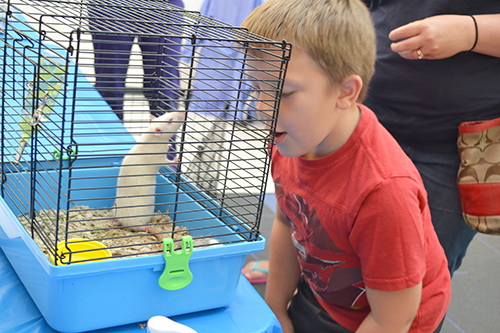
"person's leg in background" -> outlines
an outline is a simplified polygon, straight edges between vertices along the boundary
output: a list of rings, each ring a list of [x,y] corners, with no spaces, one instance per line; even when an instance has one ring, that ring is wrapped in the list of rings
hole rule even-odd
[[[415,164],[423,180],[426,189],[428,193],[428,198],[432,221],[441,244],[443,247],[447,257],[449,270],[451,275],[459,268],[466,253],[468,247],[477,232],[469,227],[467,225],[463,218],[460,199],[457,184],[457,177],[458,167],[460,162],[458,154],[427,152],[402,145],[402,147]]]
[[[87,6],[89,13],[89,27],[92,32],[92,39],[94,50],[95,88],[116,114],[120,120],[123,120],[123,103],[125,88],[125,83],[134,36],[125,36],[119,33],[127,30],[130,23],[126,22],[130,18],[133,13],[124,8],[113,6],[107,6],[102,3],[90,0]]]
[[[125,83],[131,49],[134,38],[133,37],[118,35],[106,35],[92,34],[94,49],[94,68],[96,76],[95,88],[97,89],[105,101],[109,104],[120,120],[123,120],[123,107],[125,88]]]
[[[179,78],[178,61],[180,54],[181,41],[177,38],[172,40],[163,37],[159,38],[155,37],[139,37],[139,43],[142,53],[144,74],[143,81],[143,88],[144,94],[149,103],[151,115],[159,116],[166,112],[173,110],[177,110],[177,102],[180,95]]]
[[[178,110],[178,100],[182,95],[179,84],[179,72],[178,67],[181,54],[181,42],[180,38],[152,37],[139,37],[139,45],[142,53],[144,74],[143,83],[143,88],[144,94],[150,105],[150,113],[157,117],[167,112]],[[176,144],[175,146],[176,135],[169,138],[172,143],[167,158],[173,160],[175,156]],[[171,4],[179,7],[184,8],[183,0],[170,0]]]
[[[138,40],[142,55],[144,75],[143,82],[144,94],[150,105],[150,113],[155,116],[159,116],[166,112],[178,109],[177,102],[181,95],[179,84],[179,72],[178,68],[181,55],[181,38],[140,36]],[[182,21],[182,17],[176,17],[175,11],[172,11],[167,19],[174,22],[178,21]],[[181,8],[185,8],[182,0],[171,0],[170,4]],[[178,33],[173,27],[171,31],[165,31],[165,35]]]

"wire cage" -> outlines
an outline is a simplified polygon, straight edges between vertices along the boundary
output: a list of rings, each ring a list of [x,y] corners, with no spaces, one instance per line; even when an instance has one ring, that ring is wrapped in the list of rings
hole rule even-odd
[[[88,215],[92,224],[106,230],[133,229],[105,224],[117,214],[117,181],[121,178],[128,188],[121,191],[132,200],[127,202],[137,219],[143,221],[141,205],[131,203],[146,201],[141,188],[156,186],[154,212],[169,213],[173,226],[182,224],[188,229],[218,236],[220,243],[236,241],[207,229],[219,227],[203,222],[215,216],[241,236],[240,240],[257,240],[269,165],[271,135],[290,46],[258,38],[240,29],[171,5],[165,1],[88,1],[75,3],[64,1],[10,1],[5,21],[2,90],[2,196],[26,225],[33,238],[39,238],[57,265],[62,261],[56,250],[57,242],[80,237],[83,230],[75,230],[77,223]],[[177,162],[156,162],[167,150],[160,140],[148,133],[151,122],[149,116],[186,110],[178,125],[166,130],[164,137],[170,138],[168,157],[176,157]],[[270,56],[266,91],[254,94],[256,75],[247,73],[258,71],[258,58],[250,50],[257,47]],[[127,154],[134,154],[133,164],[127,176],[119,176],[120,165]],[[195,208],[182,204],[191,201],[210,213],[208,217],[184,217],[195,213]],[[260,120],[255,106],[260,103],[268,109],[266,121]],[[157,231],[161,237],[184,232],[181,227],[168,232]],[[161,169],[156,180],[149,179],[156,169]],[[142,238],[135,232],[124,238]],[[133,61],[133,57],[142,59],[142,64]],[[134,247],[136,240],[129,245],[116,245]],[[105,241],[105,235],[95,241]],[[102,208],[110,211],[93,212]],[[126,182],[124,177],[135,178]]]
[[[37,299],[48,296],[41,293],[38,282],[30,280],[32,274],[65,275],[59,269],[67,269],[71,276],[116,268],[121,271],[147,263],[157,266],[162,253],[165,260],[179,248],[195,258],[240,255],[231,269],[237,281],[245,253],[259,252],[264,247],[259,229],[280,96],[291,48],[290,43],[273,41],[252,34],[245,30],[159,0],[102,0],[62,1],[9,0],[0,10],[1,84],[1,208],[5,218],[0,219],[0,244],[37,304]],[[64,331],[96,329],[145,319],[150,313],[132,307],[135,315],[105,322],[82,320],[81,326],[72,322],[68,326],[56,321],[53,325]],[[230,297],[220,303],[167,311],[169,315],[226,305]],[[37,263],[28,268],[16,262],[15,255]],[[51,309],[40,309],[50,324]],[[117,284],[115,276],[101,286]],[[201,270],[210,269],[208,263]]]

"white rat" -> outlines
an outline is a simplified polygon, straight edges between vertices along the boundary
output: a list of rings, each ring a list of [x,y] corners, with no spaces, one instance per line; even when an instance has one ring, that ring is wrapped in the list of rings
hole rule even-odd
[[[166,158],[170,146],[169,140],[179,128],[184,120],[185,112],[170,112],[157,117],[151,115],[151,123],[146,132],[139,137],[136,144],[127,154],[122,162],[117,183],[117,190],[115,203],[116,209],[116,225],[128,226],[135,230],[151,233],[157,233],[155,229],[147,225],[151,220],[154,212],[156,177],[160,167],[171,162]],[[162,235],[154,235],[161,242]],[[173,162],[178,162],[177,157]]]

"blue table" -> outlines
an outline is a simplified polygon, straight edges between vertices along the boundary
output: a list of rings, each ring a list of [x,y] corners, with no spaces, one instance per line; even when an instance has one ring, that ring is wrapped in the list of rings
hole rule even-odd
[[[262,298],[247,280],[241,276],[234,301],[226,307],[212,310],[172,317],[171,319],[188,326],[200,333],[281,333],[282,330],[277,319]],[[0,250],[0,332],[5,333],[57,333],[45,321],[1,249]],[[146,333],[145,322],[94,331],[91,333]]]

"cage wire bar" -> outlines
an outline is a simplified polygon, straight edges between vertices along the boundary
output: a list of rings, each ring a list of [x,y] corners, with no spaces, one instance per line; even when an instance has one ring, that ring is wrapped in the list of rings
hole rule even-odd
[[[188,232],[194,238],[194,248],[253,240],[258,237],[280,95],[291,48],[289,43],[268,40],[209,17],[171,5],[168,1],[140,0],[47,1],[11,0],[1,10],[0,46],[3,50],[1,61],[2,74],[1,167],[2,176],[1,195],[9,207],[44,252],[56,265],[83,262],[67,244],[71,238],[89,238],[103,243],[117,257],[157,254],[161,238]],[[178,110],[186,112],[178,130],[167,133],[171,139],[168,153],[171,163],[159,165],[155,182],[139,186],[155,186],[154,213],[168,215],[167,220],[153,220],[147,225],[156,229],[153,234],[118,225],[115,221],[117,184],[121,162],[138,140],[149,131],[150,113],[157,116]],[[139,156],[134,165],[138,169],[145,167],[154,155],[153,143],[145,142],[151,146],[150,152]],[[62,253],[57,251],[57,243],[65,242]],[[130,185],[129,196],[136,190]],[[120,239],[126,243],[109,243]],[[129,235],[116,233],[130,230]]]

